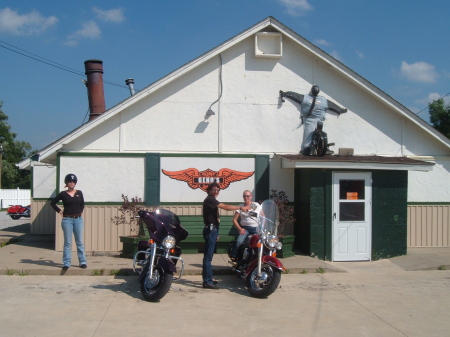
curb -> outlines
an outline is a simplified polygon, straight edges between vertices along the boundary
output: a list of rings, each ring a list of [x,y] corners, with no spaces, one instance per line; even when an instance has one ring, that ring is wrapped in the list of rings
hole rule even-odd
[[[104,268],[96,269],[81,269],[75,266],[74,266],[65,271],[59,268],[47,269],[29,269],[25,268],[21,269],[7,268],[0,268],[0,275],[19,276],[29,276],[33,275],[52,276],[105,276],[128,277],[133,277],[139,275],[134,272],[132,268],[108,269]],[[305,274],[320,273],[318,274],[327,273],[346,273],[346,271],[319,267],[320,268],[293,268],[289,269],[283,274]],[[235,273],[228,267],[213,267],[213,275],[234,275]],[[183,271],[183,276],[201,275],[201,269],[190,269],[188,268]]]

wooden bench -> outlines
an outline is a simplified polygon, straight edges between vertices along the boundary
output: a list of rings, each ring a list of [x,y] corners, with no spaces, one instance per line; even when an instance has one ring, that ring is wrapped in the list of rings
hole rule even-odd
[[[205,226],[203,222],[203,216],[186,216],[179,216],[181,224],[188,232],[188,237],[179,243],[183,254],[194,254],[203,252],[204,246],[203,230]],[[217,243],[215,252],[221,254],[227,253],[230,243],[237,238],[238,232],[232,223],[232,216],[221,216],[221,221],[219,231],[219,240]]]

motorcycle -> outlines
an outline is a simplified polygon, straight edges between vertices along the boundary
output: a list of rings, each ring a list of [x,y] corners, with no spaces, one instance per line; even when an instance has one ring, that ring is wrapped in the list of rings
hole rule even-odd
[[[21,218],[21,217],[25,217],[29,218],[30,217],[31,209],[31,205],[26,206],[18,205],[8,205],[11,206],[7,209],[7,213],[13,220],[17,220]]]
[[[319,156],[330,155],[334,153],[334,151],[330,150],[329,147],[335,145],[335,143],[328,143],[328,140],[327,133],[323,131],[323,122],[318,122],[316,128],[313,133],[309,155],[312,156]]]
[[[164,209],[158,209],[152,212],[142,210],[138,212],[138,216],[147,228],[150,236],[148,241],[140,241],[138,244],[138,250],[133,259],[133,270],[139,274],[138,282],[140,283],[141,292],[145,300],[152,302],[158,301],[166,295],[170,288],[173,280],[181,279],[184,269],[184,260],[180,257],[182,249],[176,245],[188,236],[188,232],[181,226],[179,219],[174,213]],[[178,276],[174,276],[177,272],[177,264],[178,260],[182,261]]]
[[[286,268],[283,265],[276,257],[276,251],[282,249],[282,244],[277,236],[278,220],[278,208],[276,204],[273,200],[265,200],[262,204],[258,213],[253,212],[257,219],[258,226],[257,230],[257,234],[249,235],[239,247],[236,258],[232,258],[231,253],[236,241],[232,242],[228,250],[228,254],[231,259],[232,269],[236,273],[239,278],[246,279],[246,286],[251,295],[258,298],[263,298],[269,296],[278,288],[281,278],[281,272],[285,272]]]

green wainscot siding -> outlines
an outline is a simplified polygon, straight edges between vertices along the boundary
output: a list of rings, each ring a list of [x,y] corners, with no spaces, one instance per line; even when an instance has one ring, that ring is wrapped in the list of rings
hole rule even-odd
[[[372,195],[373,199],[372,206],[372,260],[375,260],[397,256],[405,255],[407,252],[407,197],[408,175],[408,171],[373,171],[372,174],[373,183],[372,188]]]

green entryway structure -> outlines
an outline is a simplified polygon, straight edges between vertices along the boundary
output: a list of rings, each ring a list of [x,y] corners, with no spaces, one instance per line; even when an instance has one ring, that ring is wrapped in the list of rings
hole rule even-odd
[[[399,157],[363,156],[331,156],[317,157],[298,155],[279,155],[282,159],[282,167],[295,169],[294,190],[294,209],[296,221],[294,228],[295,240],[295,247],[303,253],[323,260],[336,261],[354,261],[377,260],[406,254],[407,244],[407,205],[408,171],[413,170],[430,171],[434,163]]]

